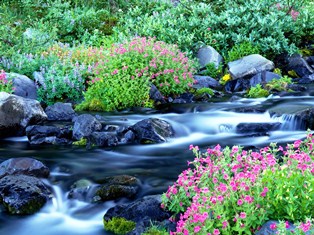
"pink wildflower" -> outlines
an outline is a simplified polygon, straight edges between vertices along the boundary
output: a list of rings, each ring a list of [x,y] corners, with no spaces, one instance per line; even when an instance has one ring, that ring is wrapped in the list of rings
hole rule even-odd
[[[270,229],[275,230],[277,228],[277,224],[276,223],[272,223],[270,226]]]

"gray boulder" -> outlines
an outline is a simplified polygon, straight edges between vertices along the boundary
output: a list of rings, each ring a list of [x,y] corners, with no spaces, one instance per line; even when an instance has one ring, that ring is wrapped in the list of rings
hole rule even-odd
[[[138,193],[139,189],[140,181],[136,178],[132,176],[124,175],[119,175],[121,176],[108,177],[104,179],[101,187],[97,190],[96,194],[100,199],[102,201],[114,200],[123,197],[130,198],[134,198],[137,193]]]
[[[236,133],[244,134],[248,134],[257,133],[263,135],[269,134],[268,133],[268,132],[276,130],[279,130],[281,126],[281,124],[280,122],[277,122],[273,123],[239,123],[236,127]]]
[[[35,83],[29,78],[27,76],[18,74],[16,73],[10,73],[10,76],[12,76],[13,86],[14,90],[13,94],[20,96],[24,98],[35,99],[37,99],[37,91]]]
[[[194,83],[193,88],[198,89],[202,88],[206,88],[221,89],[222,86],[221,85],[218,81],[213,78],[212,78],[209,76],[202,76],[196,75],[194,76],[195,84]]]
[[[48,200],[50,196],[50,192],[48,188],[44,185],[42,181],[32,176],[20,175],[8,175],[0,179],[0,203],[2,203],[7,212],[11,214],[19,214],[21,215],[32,214],[36,212],[42,208]]]
[[[267,71],[263,71],[253,76],[250,80],[250,85],[251,87],[255,87],[258,84],[260,84],[264,86],[267,83],[273,80],[274,79],[280,79],[281,77],[281,76],[275,73],[274,73]]]
[[[288,58],[288,64],[287,69],[288,71],[293,70],[299,77],[303,77],[308,76],[314,73],[314,70],[307,62],[301,55],[297,54],[298,55],[294,55]]]
[[[219,63],[220,65],[223,61],[223,58],[214,48],[210,46],[207,46],[205,47],[200,48],[197,54],[197,57],[202,68],[206,67],[206,65],[210,63],[214,63],[217,69],[219,67]]]
[[[96,196],[96,192],[99,188],[99,185],[95,184],[89,180],[87,179],[81,179],[73,183],[72,187],[71,185],[71,190],[69,191],[68,198],[88,202],[93,202],[100,201],[100,198]]]
[[[234,61],[228,63],[228,68],[229,72],[231,75],[233,80],[241,78],[248,78],[253,76],[261,72],[265,71],[269,71],[274,69],[274,63],[271,61],[258,54],[253,54],[244,57],[238,60]]]
[[[0,138],[11,136],[15,136],[24,135],[26,126],[32,125],[43,122],[47,119],[47,116],[40,105],[38,101],[32,99],[28,99],[14,95],[9,94],[4,92],[0,92]]]
[[[26,128],[26,134],[30,143],[35,145],[46,144],[59,144],[63,145],[72,144],[72,132],[71,127],[67,126],[62,127],[48,126],[33,125]]]
[[[55,121],[71,121],[76,115],[75,111],[73,110],[72,105],[71,103],[62,103],[58,102],[53,105],[49,106],[45,109],[45,111],[48,117],[48,120]]]
[[[74,123],[73,132],[73,139],[78,140],[79,140],[84,137],[89,137],[93,132],[100,131],[102,128],[102,124],[93,116],[89,114],[83,114],[78,116],[73,119]]]
[[[141,121],[130,127],[130,131],[131,130],[134,132],[135,136],[137,142],[144,144],[157,143],[166,142],[166,138],[175,136],[174,135],[174,131],[170,124],[167,122],[163,120],[155,118],[148,118],[150,119],[145,119]]]
[[[118,139],[116,134],[115,133],[103,132],[93,132],[90,137],[89,140],[91,143],[89,144],[93,144],[100,147],[105,147],[116,146],[118,143]]]
[[[12,158],[5,161],[0,164],[0,178],[2,178],[7,175],[14,175],[21,174],[33,176],[37,177],[48,178],[48,177],[50,173],[49,168],[46,166],[41,162],[32,158],[23,157],[19,158]]]
[[[121,217],[131,221],[136,222],[136,229],[128,233],[128,235],[139,235],[143,233],[147,227],[151,226],[151,223],[158,224],[158,222],[162,222],[169,219],[172,215],[168,212],[164,211],[161,207],[161,195],[155,195],[151,196],[147,196],[141,199],[139,199],[129,204],[118,205],[114,207],[109,209],[103,218],[105,222],[115,217]]]

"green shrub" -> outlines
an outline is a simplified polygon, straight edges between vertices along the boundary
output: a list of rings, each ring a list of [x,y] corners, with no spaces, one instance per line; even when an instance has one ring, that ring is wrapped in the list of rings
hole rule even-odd
[[[69,101],[77,101],[82,97],[82,93],[85,89],[85,83],[87,79],[85,77],[88,73],[88,67],[83,64],[75,63],[75,64],[69,61],[61,61],[59,60],[50,66],[42,66],[40,70],[40,76],[37,77],[36,82],[38,85],[37,93],[38,95],[38,100],[50,105],[56,102]]]
[[[168,233],[167,230],[164,228],[154,225],[153,225],[147,229],[144,233],[141,234],[144,235],[169,235],[169,231]]]
[[[268,91],[287,91],[288,89],[288,85],[293,83],[291,78],[287,76],[284,76],[279,79],[274,79],[267,83],[265,86]]]
[[[255,87],[251,87],[249,91],[247,96],[250,98],[258,98],[267,97],[269,95],[269,91],[262,88],[263,87],[259,84],[258,83]]]
[[[243,42],[241,43],[236,45],[232,47],[230,51],[228,51],[228,56],[226,60],[226,62],[229,62],[237,60],[245,56],[253,54],[259,54],[260,52],[260,50],[258,46],[256,46],[249,42]]]
[[[220,64],[217,69],[215,63],[210,63],[206,65],[206,69],[204,73],[202,74],[208,76],[209,76],[216,79],[221,76],[223,68],[223,66],[224,65]]]
[[[313,10],[309,2],[299,1],[280,1],[281,7],[275,5],[279,2],[275,0],[263,0],[257,1],[253,0],[243,1],[228,0],[224,1],[217,0],[210,3],[206,3],[183,0],[179,2],[177,7],[170,6],[170,2],[160,1],[153,11],[146,12],[144,8],[140,6],[130,9],[114,30],[122,38],[136,35],[143,36],[156,36],[157,40],[161,40],[170,43],[177,43],[180,49],[187,52],[191,55],[198,50],[198,47],[205,44],[210,45],[219,51],[226,57],[229,50],[236,45],[245,42],[250,42],[254,45],[258,45],[262,53],[268,57],[285,52],[294,53],[301,44],[306,40],[313,38],[314,33],[314,17]]]
[[[204,87],[206,88],[201,88],[196,90],[195,93],[196,96],[199,96],[204,94],[208,94],[212,96],[213,94],[214,96],[214,93],[212,89],[210,88],[208,88]]]
[[[131,41],[124,44],[117,45],[113,45],[107,59],[100,61],[94,70],[95,78],[89,83],[89,87],[84,95],[85,101],[77,107],[78,111],[84,109],[109,111],[137,106],[151,106],[149,99],[149,92],[151,84],[154,84],[164,96],[173,95],[177,95],[186,92],[194,81],[192,76],[193,70],[193,62],[188,59],[175,45],[169,45],[159,41],[157,42],[151,38],[136,38]]]
[[[126,218],[117,217],[113,217],[111,220],[107,221],[103,220],[105,230],[112,232],[115,234],[122,235],[124,235],[131,231],[135,228],[136,224],[135,222],[124,219]]]

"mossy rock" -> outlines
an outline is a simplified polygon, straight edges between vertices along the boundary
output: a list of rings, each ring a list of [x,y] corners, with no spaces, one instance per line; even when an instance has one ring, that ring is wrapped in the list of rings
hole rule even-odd
[[[136,223],[134,222],[121,217],[113,217],[113,218],[107,221],[103,219],[104,228],[107,232],[108,231],[115,233],[113,234],[124,235],[130,232],[135,229],[136,225]]]

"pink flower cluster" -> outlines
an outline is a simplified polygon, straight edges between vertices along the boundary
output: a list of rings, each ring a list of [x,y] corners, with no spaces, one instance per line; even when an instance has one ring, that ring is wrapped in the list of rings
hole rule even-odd
[[[8,83],[8,80],[6,78],[6,74],[4,70],[1,70],[0,73],[0,84],[4,84],[3,85]]]
[[[258,152],[248,152],[236,146],[231,149],[222,149],[218,144],[216,147],[207,149],[206,153],[199,152],[198,146],[190,145],[190,150],[192,150],[196,157],[193,162],[187,164],[195,166],[184,171],[179,175],[178,179],[168,190],[163,201],[163,206],[177,212],[182,212],[178,221],[176,231],[171,233],[172,235],[191,234],[231,234],[234,229],[246,229],[252,233],[258,229],[261,224],[257,224],[254,220],[250,220],[251,217],[267,219],[267,203],[265,199],[269,192],[269,188],[264,185],[262,181],[259,181],[265,170],[277,171],[281,169],[276,158],[275,153],[281,151],[287,158],[288,166],[281,167],[291,167],[291,171],[300,170],[300,175],[306,171],[311,172],[314,177],[314,159],[311,159],[310,154],[314,155],[314,152],[308,153],[300,150],[298,147],[306,145],[307,149],[313,150],[314,139],[310,133],[305,141],[297,141],[292,145],[288,145],[285,152],[282,147],[274,148],[267,147],[263,148]],[[300,225],[300,229],[306,232],[312,227],[309,221]],[[276,224],[272,224],[271,228],[276,230]],[[181,206],[176,209],[176,202]]]

